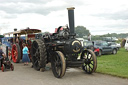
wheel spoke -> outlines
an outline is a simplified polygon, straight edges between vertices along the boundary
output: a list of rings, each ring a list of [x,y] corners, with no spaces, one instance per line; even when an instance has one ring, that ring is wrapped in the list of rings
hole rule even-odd
[[[92,61],[94,60],[89,60]]]
[[[57,70],[56,68],[58,75],[60,75],[61,71],[61,67],[57,67]]]
[[[91,63],[89,64],[93,65],[95,64]]]
[[[85,70],[87,70],[87,66],[88,65],[85,66],[86,68]]]
[[[92,71],[93,69],[88,63],[89,69],[90,67]]]
[[[57,57],[54,57],[54,62],[57,63]]]
[[[90,71],[90,66],[88,64],[89,68],[89,73]]]
[[[56,51],[52,60],[51,59],[52,66],[52,70],[55,77],[59,78],[63,77],[65,73],[66,67],[64,56],[62,52],[58,51]],[[63,63],[62,64],[62,62],[63,62]]]
[[[88,60],[89,53],[87,51],[87,58]]]
[[[60,61],[59,56],[57,54],[56,61],[59,62]]]
[[[93,51],[91,50],[86,50],[82,52],[81,59],[82,59],[84,59],[84,61],[84,63],[82,67],[82,68],[85,72],[90,74],[96,70],[97,64],[96,57]],[[84,57],[86,53],[86,57],[85,60],[84,58]]]
[[[92,56],[93,55],[89,54],[91,55],[89,59],[91,60]]]

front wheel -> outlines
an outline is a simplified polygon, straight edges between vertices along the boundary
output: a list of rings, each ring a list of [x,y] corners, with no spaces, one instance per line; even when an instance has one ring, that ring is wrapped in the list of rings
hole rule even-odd
[[[65,59],[63,53],[59,51],[56,51],[54,54],[54,55],[51,59],[52,70],[55,77],[60,78],[61,78],[65,75],[66,67]]]
[[[82,68],[86,73],[90,74],[96,70],[97,66],[97,61],[96,56],[93,51],[88,49],[89,50],[84,50],[81,55],[81,59],[84,59],[84,64],[83,62]]]

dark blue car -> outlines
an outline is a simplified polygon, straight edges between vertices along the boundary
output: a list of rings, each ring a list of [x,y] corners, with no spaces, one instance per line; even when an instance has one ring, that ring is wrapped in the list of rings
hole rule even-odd
[[[99,48],[99,55],[111,53],[114,54],[116,54],[118,49],[117,48],[116,46],[112,46],[110,45],[105,41],[93,41],[94,47]]]

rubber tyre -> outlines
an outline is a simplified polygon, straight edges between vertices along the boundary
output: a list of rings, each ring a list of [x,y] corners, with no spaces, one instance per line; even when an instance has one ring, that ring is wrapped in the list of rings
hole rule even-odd
[[[115,49],[113,49],[112,54],[117,54],[117,50]]]

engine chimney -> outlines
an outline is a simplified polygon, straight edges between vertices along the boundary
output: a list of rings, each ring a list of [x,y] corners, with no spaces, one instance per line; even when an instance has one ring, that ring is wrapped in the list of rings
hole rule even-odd
[[[74,9],[76,8],[72,7],[69,7],[71,8],[67,8],[68,12],[69,23],[70,33],[71,35],[75,35],[74,29],[75,31],[74,24]]]
[[[14,31],[17,31],[17,28],[14,28]]]

